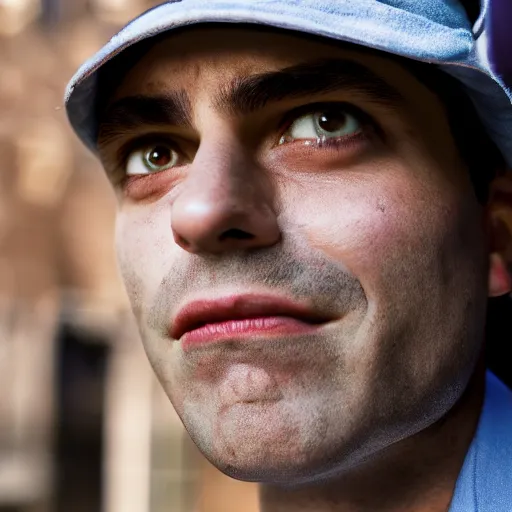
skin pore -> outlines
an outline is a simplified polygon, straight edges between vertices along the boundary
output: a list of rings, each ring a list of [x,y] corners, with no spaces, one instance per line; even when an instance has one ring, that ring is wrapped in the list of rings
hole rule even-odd
[[[448,510],[456,479],[477,423],[483,394],[484,370],[480,362],[486,316],[492,235],[486,208],[477,201],[468,172],[455,145],[442,102],[404,67],[384,55],[284,32],[249,29],[203,27],[184,30],[159,41],[128,71],[103,113],[99,139],[100,156],[118,196],[117,251],[121,270],[149,360],[194,442],[215,466],[235,478],[261,482],[262,512],[315,511],[439,512]],[[187,302],[247,293],[272,295],[294,300],[323,320],[308,333],[263,335],[186,350],[182,341],[172,338],[175,316]]]

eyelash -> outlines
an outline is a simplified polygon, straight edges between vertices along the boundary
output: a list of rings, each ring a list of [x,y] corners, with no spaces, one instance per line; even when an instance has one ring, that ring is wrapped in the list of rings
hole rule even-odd
[[[128,162],[130,155],[137,151],[140,151],[150,146],[161,144],[167,145],[176,151],[180,152],[180,148],[172,136],[168,136],[161,133],[148,133],[131,141],[119,149],[118,158],[121,164],[121,168],[125,168]]]
[[[117,164],[111,174],[111,178],[115,185],[123,187],[128,180],[133,177],[126,174],[126,170],[130,156],[135,152],[140,151],[150,146],[159,144],[168,145],[176,151],[182,153],[183,153],[174,139],[170,136],[165,135],[161,133],[148,133],[130,141],[119,148],[116,155],[116,160]]]
[[[355,117],[361,124],[365,132],[369,129],[380,135],[382,131],[380,125],[375,121],[373,117],[368,114],[358,107],[350,103],[342,102],[319,102],[300,106],[286,113],[279,126],[279,136],[278,140],[291,128],[292,124],[300,118],[306,115],[315,113],[323,110],[336,109],[344,110],[349,114]],[[359,138],[361,134],[356,135],[351,135],[343,137],[327,139],[318,145],[327,146],[334,146],[339,145],[345,141]]]

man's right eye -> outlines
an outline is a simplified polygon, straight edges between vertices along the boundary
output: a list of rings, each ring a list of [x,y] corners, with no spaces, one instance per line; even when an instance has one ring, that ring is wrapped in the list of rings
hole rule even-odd
[[[171,145],[164,143],[159,143],[134,151],[129,155],[126,166],[126,175],[131,176],[150,174],[164,171],[175,167],[180,164],[181,156]]]

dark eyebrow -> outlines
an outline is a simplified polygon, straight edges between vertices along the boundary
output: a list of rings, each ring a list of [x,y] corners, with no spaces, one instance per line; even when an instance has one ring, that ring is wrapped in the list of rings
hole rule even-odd
[[[372,101],[383,105],[388,108],[395,108],[403,99],[399,91],[378,76],[365,66],[351,60],[339,59],[324,59],[299,64],[278,71],[245,77],[236,79],[219,93],[216,104],[217,109],[234,114],[249,114],[265,107],[268,103],[326,93],[341,90],[347,90],[367,96]]]
[[[172,91],[160,96],[142,96],[142,95],[126,97],[116,101],[106,109],[105,113],[101,116],[99,126],[99,142],[102,146],[108,141],[122,135],[126,132],[142,126],[152,125],[157,126],[178,126],[191,127],[193,123],[191,102],[185,90]]]
[[[280,70],[235,79],[218,93],[214,101],[215,109],[233,115],[249,114],[264,108],[269,103],[343,90],[359,93],[388,108],[395,109],[403,99],[399,91],[378,76],[365,66],[351,60],[339,59],[325,59],[302,63]],[[130,96],[116,101],[108,107],[100,120],[98,145],[102,146],[122,135],[141,126],[172,126],[192,128],[193,124],[191,102],[185,90],[178,90],[155,96]]]

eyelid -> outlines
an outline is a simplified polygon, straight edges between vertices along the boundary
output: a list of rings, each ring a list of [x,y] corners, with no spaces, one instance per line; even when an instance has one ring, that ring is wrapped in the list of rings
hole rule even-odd
[[[282,119],[278,131],[278,141],[282,137],[295,121],[304,116],[319,112],[320,111],[334,108],[344,110],[349,114],[355,117],[365,127],[369,126],[375,129],[380,133],[381,129],[380,125],[376,122],[372,116],[353,104],[341,101],[332,101],[328,102],[318,102],[299,106],[286,113]]]
[[[160,133],[149,133],[131,140],[123,145],[118,151],[118,155],[119,167],[125,172],[128,161],[131,155],[136,152],[142,151],[150,146],[161,144],[169,146],[174,151],[175,151],[181,155],[185,154],[173,136]]]

